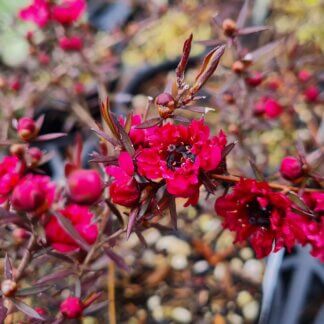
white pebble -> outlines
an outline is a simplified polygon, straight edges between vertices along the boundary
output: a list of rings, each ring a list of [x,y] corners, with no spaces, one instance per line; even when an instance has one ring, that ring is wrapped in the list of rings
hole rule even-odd
[[[184,270],[188,265],[188,261],[186,256],[181,254],[175,254],[177,255],[173,255],[171,258],[170,264],[173,269],[178,270]]]
[[[243,272],[246,277],[256,282],[261,282],[263,277],[263,269],[264,267],[262,262],[254,259],[253,259],[246,261],[243,267]]]
[[[190,311],[185,308],[181,307],[177,307],[173,309],[171,314],[171,318],[179,323],[190,323],[192,320],[192,315]]]
[[[213,273],[216,280],[220,281],[224,279],[228,270],[226,264],[224,263],[219,263],[215,268]]]
[[[243,248],[242,248],[239,253],[242,259],[244,260],[248,260],[253,258],[254,256],[253,250],[251,248],[247,247]]]
[[[148,309],[150,309],[152,312],[156,307],[160,307],[161,303],[161,299],[158,295],[154,295],[150,297],[147,301],[147,305]]]
[[[188,256],[190,255],[191,251],[190,245],[186,242],[174,236],[170,235],[161,238],[157,241],[156,245],[156,249],[159,251],[166,251],[170,254],[180,254]]]
[[[164,319],[164,315],[163,308],[159,306],[159,307],[154,308],[154,310],[152,310],[152,315],[154,319],[158,322],[163,321]]]
[[[148,245],[150,246],[156,243],[161,236],[160,232],[156,229],[155,228],[151,228],[147,230],[143,233],[143,235]]]
[[[207,261],[206,260],[202,260],[197,262],[193,265],[193,270],[195,274],[202,274],[208,270],[209,269],[209,265]]]
[[[245,319],[249,321],[253,321],[257,318],[259,311],[259,305],[257,301],[251,301],[242,308],[242,312]]]
[[[252,296],[251,295],[248,291],[243,291],[239,292],[239,293],[237,297],[237,302],[238,306],[242,308],[245,305],[253,300]]]

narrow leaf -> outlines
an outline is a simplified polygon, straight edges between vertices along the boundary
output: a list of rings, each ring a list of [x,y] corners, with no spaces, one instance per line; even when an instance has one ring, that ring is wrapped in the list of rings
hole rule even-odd
[[[290,191],[290,192],[287,193],[288,198],[295,204],[300,208],[305,211],[311,212],[309,208],[300,197],[296,194]]]
[[[86,308],[83,312],[84,315],[89,315],[102,309],[106,307],[107,307],[108,303],[108,301],[104,301],[97,303],[90,306]]]
[[[122,227],[124,227],[124,220],[121,214],[114,204],[109,200],[107,199],[106,201],[111,211],[117,218]]]
[[[133,209],[131,212],[130,212],[128,224],[127,226],[126,237],[128,239],[132,231],[136,221],[136,219],[138,212],[138,208]]]
[[[242,28],[245,24],[248,17],[249,7],[249,0],[245,0],[245,1],[239,13],[236,23],[238,29]]]
[[[185,106],[183,107],[180,108],[184,110],[200,113],[203,114],[206,114],[211,111],[215,111],[215,109],[214,108],[199,106]]]
[[[51,286],[46,286],[42,285],[40,286],[36,286],[19,290],[15,293],[15,297],[16,296],[20,297],[33,295],[41,293],[51,288]]]
[[[191,49],[191,45],[193,36],[191,33],[189,37],[184,43],[183,48],[183,53],[179,63],[176,69],[176,75],[178,82],[178,83],[183,81],[184,77],[184,73],[188,62]]]
[[[111,111],[110,110],[110,106],[109,97],[107,97],[106,100],[106,102],[102,102],[100,107],[102,116],[113,135],[117,138],[119,138],[118,130],[116,126],[115,121],[112,117]]]
[[[4,270],[5,278],[8,279],[13,280],[13,274],[12,265],[9,257],[7,253],[6,252],[5,259]]]
[[[275,41],[261,47],[252,52],[249,53],[244,56],[243,60],[249,61],[253,61],[254,62],[261,58],[264,58],[264,56],[270,53],[271,53],[271,57],[274,57],[276,53],[275,52],[275,51],[283,41],[282,39]]]
[[[126,119],[124,129],[127,134],[129,134],[132,124],[133,113],[131,112],[129,112]]]
[[[222,152],[222,158],[225,158],[232,150],[234,148],[236,143],[234,142],[232,143],[231,143],[225,146]]]
[[[90,246],[89,245],[74,227],[70,220],[58,212],[57,211],[52,213],[54,214],[54,215],[57,219],[59,223],[67,234],[81,247],[86,251],[88,251],[90,250]]]
[[[41,320],[45,321],[44,320],[44,318],[38,314],[35,310],[28,305],[21,301],[13,298],[8,299],[14,304],[16,308],[25,314],[29,317]]]
[[[109,156],[103,155],[97,153],[93,153],[89,156],[93,157],[89,160],[89,162],[102,163],[110,165],[118,165],[118,161],[117,157],[113,156]]]
[[[144,129],[153,127],[161,123],[162,121],[163,120],[159,117],[155,117],[157,118],[153,118],[146,121],[140,124],[135,127],[137,129]]]
[[[0,323],[4,323],[4,321],[7,315],[7,309],[3,304],[3,300],[1,297],[0,304]]]
[[[41,129],[44,122],[45,116],[43,113],[42,115],[40,115],[37,119],[35,123],[36,125],[36,129],[39,130]]]
[[[80,133],[77,133],[76,135],[74,148],[73,153],[73,161],[74,165],[75,165],[79,168],[80,168],[82,163],[81,160],[83,148],[83,142],[82,137]]]
[[[134,155],[135,151],[131,140],[129,136],[116,118],[112,115],[111,114],[112,119],[113,119],[118,131],[119,137],[119,138],[127,152],[132,156]]]
[[[239,30],[238,33],[238,35],[246,35],[261,32],[267,30],[271,29],[270,28],[269,26],[250,26],[252,27],[247,27]]]
[[[90,129],[96,133],[96,134],[112,144],[112,145],[117,146],[115,145],[120,145],[119,141],[114,138],[111,137],[101,130],[92,128]]]
[[[36,282],[37,285],[43,284],[47,284],[52,283],[59,280],[64,279],[73,274],[74,274],[74,271],[70,269],[63,269],[65,270],[60,270],[54,273],[52,273],[41,278],[37,281]]]
[[[183,124],[190,124],[191,120],[185,117],[178,115],[177,115],[173,117],[174,120],[179,122]]]
[[[35,138],[34,141],[35,141],[39,142],[52,140],[66,136],[68,135],[65,133],[49,133],[51,134],[47,134],[41,135]]]
[[[104,250],[105,254],[120,268],[128,272],[131,270],[125,262],[123,258],[114,252],[110,249],[105,247]]]
[[[254,161],[250,160],[249,161],[250,165],[252,169],[256,179],[259,181],[265,181],[264,176],[260,170],[259,170]]]

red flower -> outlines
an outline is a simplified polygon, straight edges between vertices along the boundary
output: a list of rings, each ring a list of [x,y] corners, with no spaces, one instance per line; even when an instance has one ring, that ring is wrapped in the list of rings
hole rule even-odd
[[[72,204],[59,211],[63,216],[69,219],[75,228],[79,233],[89,244],[93,244],[97,237],[98,233],[98,229],[97,225],[92,223],[94,216],[90,211],[88,207],[75,204]],[[65,231],[60,225],[55,216],[51,216],[50,220],[45,228],[46,235],[49,242],[53,248],[60,252],[65,253],[74,251],[78,251],[80,247],[69,234],[68,235]]]
[[[96,170],[88,170],[81,169],[73,171],[69,176],[67,180],[70,196],[73,201],[80,204],[92,204],[97,201],[100,197],[102,193],[103,189],[103,185],[101,180],[100,173]]]
[[[197,203],[199,193],[199,189],[201,182],[199,178],[200,172],[204,172],[215,171],[219,165],[222,159],[222,151],[226,144],[226,137],[222,132],[217,136],[209,138],[209,129],[202,120],[193,122],[188,126],[168,124],[156,128],[153,134],[149,135],[149,147],[140,150],[137,159],[138,170],[141,175],[152,180],[165,179],[168,192],[178,197],[190,198],[187,204],[193,204]]]
[[[140,196],[140,192],[139,187],[134,177],[134,167],[132,159],[130,155],[126,152],[121,152],[119,156],[119,166],[109,166],[105,169],[107,173],[115,178],[115,180],[110,186],[110,195],[114,203],[128,207],[131,207],[138,202]]]
[[[50,180],[49,176],[40,175],[28,174],[17,184],[12,193],[11,202],[14,208],[18,211],[30,212],[34,212],[38,214],[42,213],[49,209],[52,204],[54,200],[55,194],[55,185]]]
[[[60,306],[60,310],[62,314],[66,317],[71,319],[80,317],[80,316],[82,313],[84,307],[80,299],[76,297],[69,297],[63,301]]]
[[[242,179],[234,187],[232,193],[221,197],[216,200],[215,207],[216,213],[224,218],[223,225],[224,227],[236,232],[236,238],[235,242],[249,241],[255,251],[258,258],[266,256],[273,250],[275,252],[284,247],[289,250],[298,242],[306,244],[306,230],[308,223],[307,219],[302,216],[292,213],[290,209],[291,203],[289,199],[282,193],[273,192],[266,182],[258,182],[252,179]]]
[[[15,156],[5,156],[0,163],[0,203],[4,202],[8,197],[21,178],[23,174],[25,167],[23,163]]]
[[[249,75],[245,80],[248,85],[252,87],[256,87],[262,83],[263,79],[263,74],[257,71],[254,71],[249,74]]]
[[[314,85],[310,86],[304,91],[305,100],[312,103],[317,101],[318,98],[320,94],[320,91],[318,87]]]
[[[37,137],[37,132],[38,132],[35,121],[31,118],[27,117],[23,117],[18,120],[18,121],[17,129],[19,137],[23,140],[26,141],[33,139],[36,135]]]
[[[50,13],[49,2],[46,0],[33,0],[33,3],[28,6],[23,8],[19,11],[19,18],[25,21],[31,21],[37,25],[39,26],[37,27],[43,28],[48,22],[50,18]]]
[[[55,5],[52,8],[52,19],[55,21],[64,25],[68,25],[79,19],[80,16],[82,15],[86,8],[86,1],[84,0],[63,0],[61,4]]]
[[[280,172],[283,177],[288,180],[293,180],[298,178],[302,176],[303,172],[303,168],[302,170],[303,165],[301,161],[297,158],[292,156],[287,156],[282,160],[280,168]]]
[[[255,105],[254,109],[254,113],[257,115],[262,115],[270,119],[274,119],[281,115],[283,111],[283,109],[281,105],[275,100],[271,98],[263,97],[261,97],[257,102]]]
[[[73,37],[63,37],[59,39],[59,46],[65,51],[80,51],[83,47],[83,43],[81,38],[76,36],[71,36]]]

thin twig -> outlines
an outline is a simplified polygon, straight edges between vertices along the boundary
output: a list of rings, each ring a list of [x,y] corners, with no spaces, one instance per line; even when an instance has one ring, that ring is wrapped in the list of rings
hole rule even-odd
[[[112,324],[116,324],[116,317],[115,298],[115,266],[114,262],[110,262],[109,265],[107,282],[108,288],[108,301],[109,301],[108,305],[108,309],[109,323]]]

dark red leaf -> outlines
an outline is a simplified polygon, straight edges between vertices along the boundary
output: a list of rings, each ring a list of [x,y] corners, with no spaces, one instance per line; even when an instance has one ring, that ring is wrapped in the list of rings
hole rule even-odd
[[[4,321],[7,315],[7,309],[3,304],[3,300],[1,297],[0,304],[0,323],[4,323]]]
[[[129,132],[131,128],[132,124],[132,120],[133,114],[132,112],[129,112],[126,119],[124,128],[126,133],[129,134]]]
[[[249,9],[249,0],[245,0],[245,1],[239,13],[238,17],[236,21],[237,28],[240,29],[244,26],[248,17]]]
[[[177,216],[176,205],[175,198],[173,197],[170,198],[169,206],[171,221],[172,225],[175,230],[177,230]]]
[[[83,312],[84,315],[89,315],[100,310],[104,308],[108,305],[108,301],[103,301],[98,303],[97,303],[90,306],[86,308]]]
[[[86,251],[88,251],[90,250],[90,246],[79,233],[74,227],[70,220],[58,212],[56,211],[52,213],[54,214],[54,215],[57,219],[59,223],[67,234],[81,247]]]
[[[122,227],[124,227],[124,220],[121,214],[114,204],[109,200],[107,199],[106,201],[111,211],[117,218]]]
[[[74,271],[71,269],[63,269],[65,270],[60,270],[58,271],[45,276],[36,281],[37,286],[38,285],[43,284],[41,285],[52,283],[56,281],[61,281],[59,280],[64,279],[73,274],[74,274]]]
[[[130,213],[127,228],[126,234],[126,238],[128,239],[131,233],[136,222],[136,220],[138,213],[138,208],[134,208]]]
[[[25,314],[29,317],[34,318],[41,320],[44,320],[44,318],[38,314],[35,310],[28,305],[21,301],[17,299],[11,298],[8,299],[14,304],[16,308]]]
[[[107,97],[106,100],[106,102],[102,102],[100,107],[102,116],[113,135],[117,138],[119,138],[119,133],[116,125],[110,110],[110,106],[109,97]]]
[[[39,116],[35,122],[36,126],[36,129],[39,131],[41,128],[44,122],[45,116],[44,114],[43,114]]]
[[[109,142],[113,145],[116,146],[116,145],[120,145],[120,142],[114,138],[111,137],[101,130],[92,128],[90,129],[95,132],[98,135],[104,139]]]
[[[249,161],[250,164],[256,179],[256,180],[260,181],[264,181],[265,180],[264,177],[263,173],[260,171],[254,161],[250,160]]]
[[[68,162],[65,164],[64,171],[66,177],[67,177],[74,171],[78,169],[76,165],[72,163]]]
[[[183,48],[183,53],[179,63],[176,69],[176,75],[178,82],[178,83],[183,81],[184,77],[184,73],[188,62],[191,49],[191,45],[193,36],[191,33],[189,37],[184,43]]]
[[[131,140],[129,136],[116,118],[112,115],[111,116],[114,121],[118,131],[120,141],[128,153],[132,156],[134,155],[135,151]]]
[[[270,28],[269,26],[250,26],[252,27],[247,27],[239,30],[238,33],[238,35],[246,35],[256,33],[267,30],[271,29]]]
[[[234,148],[236,143],[234,142],[232,143],[231,143],[225,146],[222,152],[222,158],[225,158],[232,150]]]
[[[5,259],[4,270],[5,278],[8,279],[13,280],[13,271],[11,262],[9,257],[7,253],[6,252]]]
[[[155,117],[157,118],[153,118],[146,121],[140,124],[135,127],[137,129],[144,129],[153,127],[161,123],[162,121],[163,120],[159,117]]]
[[[109,156],[103,155],[96,153],[92,153],[91,156],[92,158],[88,161],[91,162],[99,163],[103,163],[106,165],[118,165],[118,161],[117,157],[113,156]]]
[[[179,122],[183,124],[190,124],[191,120],[185,117],[178,115],[177,115],[173,117],[174,120]]]
[[[128,272],[131,270],[125,262],[123,258],[114,252],[109,248],[106,248],[105,246],[104,250],[105,254],[120,268]]]
[[[26,288],[19,290],[15,293],[15,296],[21,297],[33,295],[41,293],[51,288],[51,286],[46,286],[42,285],[40,286],[36,286],[28,288]]]

